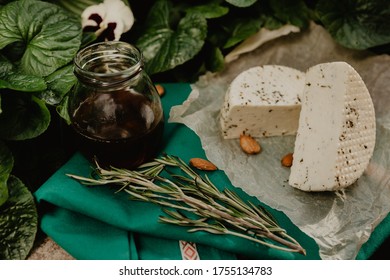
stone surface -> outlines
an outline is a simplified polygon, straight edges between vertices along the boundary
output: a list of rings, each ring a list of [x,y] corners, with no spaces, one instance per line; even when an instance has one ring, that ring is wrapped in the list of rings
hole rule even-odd
[[[27,259],[30,260],[75,260],[74,258],[63,249],[49,237],[45,237],[35,245]]]

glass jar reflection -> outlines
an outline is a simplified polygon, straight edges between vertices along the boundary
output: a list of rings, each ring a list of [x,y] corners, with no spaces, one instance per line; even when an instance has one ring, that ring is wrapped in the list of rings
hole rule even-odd
[[[159,95],[150,78],[143,69],[142,55],[138,49],[131,45],[124,42],[105,42],[91,45],[79,51],[74,60],[75,72],[78,82],[69,97],[68,109],[78,148],[90,159],[96,157],[99,163],[106,166],[110,165],[118,167],[134,168],[155,156],[159,150],[162,138],[164,123],[163,111]]]

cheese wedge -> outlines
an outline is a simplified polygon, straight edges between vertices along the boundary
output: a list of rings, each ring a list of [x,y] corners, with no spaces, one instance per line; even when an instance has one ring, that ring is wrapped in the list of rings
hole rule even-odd
[[[274,65],[265,65],[251,68],[239,74],[231,83],[226,93],[220,116],[220,123],[223,137],[226,139],[239,138],[242,133],[255,137],[290,135],[295,134],[297,130],[301,105],[299,96],[302,94],[304,86],[304,73],[298,70],[284,66]]]
[[[289,184],[294,187],[306,191],[332,191],[341,189],[351,185],[362,175],[368,164],[374,150],[376,134],[376,127],[374,107],[370,94],[359,74],[348,64],[344,62],[334,62],[316,65],[307,70],[304,92],[302,98],[302,107],[299,122],[299,126],[295,142],[293,162],[289,179]]]

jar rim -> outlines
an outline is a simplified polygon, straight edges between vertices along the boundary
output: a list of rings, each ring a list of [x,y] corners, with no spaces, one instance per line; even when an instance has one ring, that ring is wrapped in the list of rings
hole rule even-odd
[[[143,64],[143,59],[142,52],[134,45],[121,41],[106,41],[92,44],[78,51],[74,59],[75,72],[85,76],[96,78],[107,78],[117,76],[123,76],[128,78],[136,74],[142,70]],[[88,65],[96,60],[104,58],[108,61],[120,58],[126,59],[126,61],[130,64],[123,69],[112,72],[99,72],[90,70]]]

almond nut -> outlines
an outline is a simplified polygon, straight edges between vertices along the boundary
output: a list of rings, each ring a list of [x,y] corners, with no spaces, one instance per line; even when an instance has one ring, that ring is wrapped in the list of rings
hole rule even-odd
[[[257,154],[261,152],[261,147],[259,143],[251,136],[249,135],[241,134],[240,137],[240,145],[243,151],[248,154]]]
[[[195,168],[206,171],[212,171],[217,170],[217,168],[214,164],[207,160],[200,158],[194,158],[190,159],[190,165],[194,167]]]
[[[165,91],[164,87],[160,84],[156,84],[155,86],[157,91],[159,95],[160,96],[164,95]]]
[[[293,162],[293,153],[289,153],[287,154],[282,158],[281,162],[282,166],[287,167],[291,167]]]

